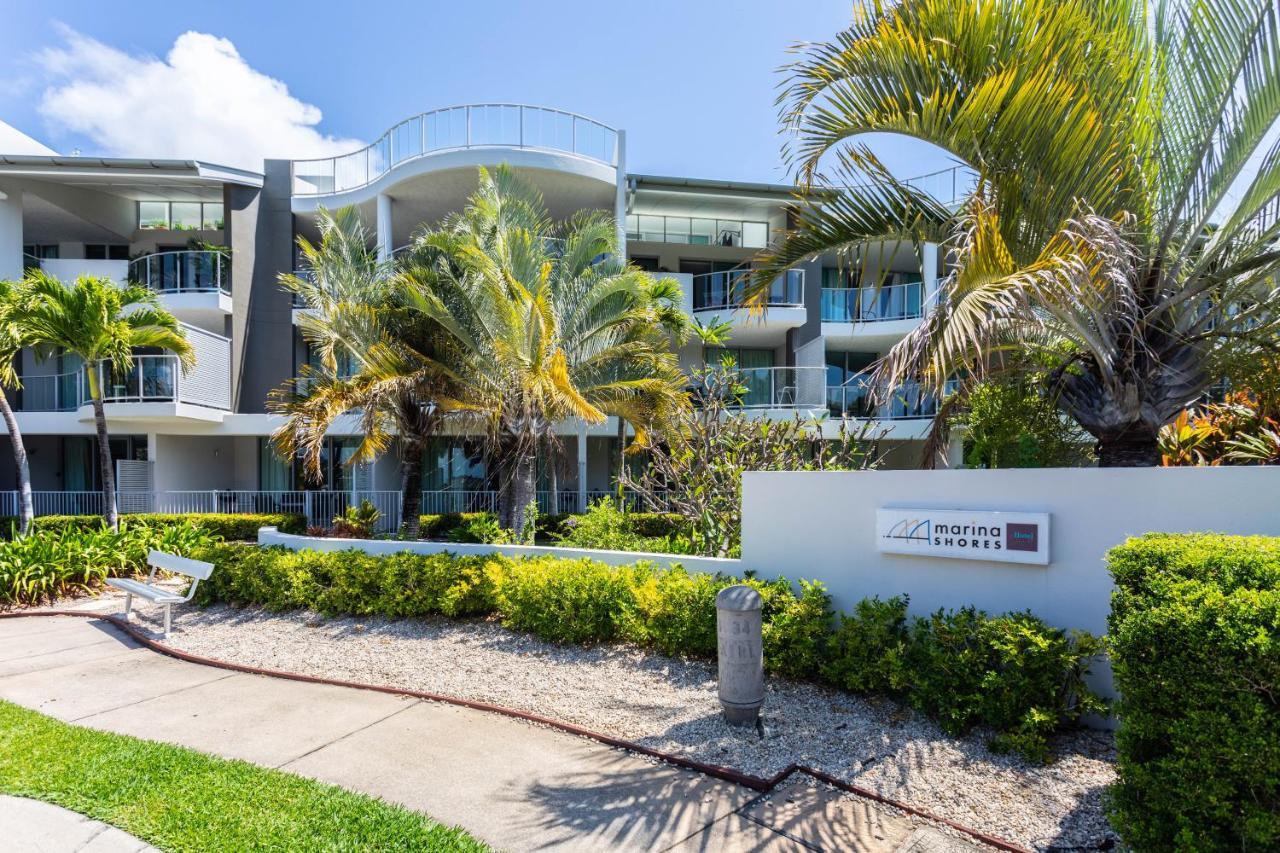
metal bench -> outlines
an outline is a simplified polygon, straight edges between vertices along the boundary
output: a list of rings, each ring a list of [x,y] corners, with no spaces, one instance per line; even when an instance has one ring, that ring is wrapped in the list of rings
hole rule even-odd
[[[108,585],[126,592],[124,619],[130,619],[133,595],[164,606],[164,635],[166,639],[171,629],[171,604],[188,602],[193,598],[200,580],[208,579],[214,568],[213,564],[153,550],[148,554],[148,563],[151,569],[146,581],[121,578],[112,578],[105,581]],[[184,596],[154,584],[157,571],[161,569],[190,577],[192,581]]]

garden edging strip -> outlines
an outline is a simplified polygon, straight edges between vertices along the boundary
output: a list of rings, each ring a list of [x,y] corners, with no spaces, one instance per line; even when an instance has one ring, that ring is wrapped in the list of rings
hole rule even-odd
[[[149,637],[131,623],[117,616],[89,611],[69,611],[50,610],[37,612],[16,612],[0,613],[0,619],[63,616],[99,619],[110,623],[150,650],[186,662],[249,674],[302,682],[343,687],[417,698],[501,715],[534,723],[652,758],[676,766],[768,794],[794,774],[804,774],[848,793],[883,804],[920,818],[939,823],[1007,853],[1032,853],[1023,847],[845,781],[819,770],[794,763],[790,764],[771,777],[762,777],[746,774],[729,767],[701,762],[653,749],[640,744],[532,713],[486,703],[411,689],[334,679],[244,665],[184,652]]]

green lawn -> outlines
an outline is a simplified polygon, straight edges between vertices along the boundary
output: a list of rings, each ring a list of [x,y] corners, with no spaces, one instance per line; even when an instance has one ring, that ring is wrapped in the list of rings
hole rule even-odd
[[[446,827],[420,814],[362,795],[279,771],[209,756],[192,750],[70,725],[0,700],[0,792],[54,803],[125,830],[162,849],[177,851],[212,850],[377,850],[484,851],[490,848],[459,829]]]

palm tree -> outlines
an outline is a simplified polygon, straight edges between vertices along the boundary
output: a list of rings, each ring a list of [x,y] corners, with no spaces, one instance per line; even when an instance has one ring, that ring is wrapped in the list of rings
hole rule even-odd
[[[371,235],[353,206],[332,213],[321,208],[317,218],[322,240],[316,245],[298,238],[305,275],[281,275],[281,285],[298,295],[311,310],[299,318],[300,331],[319,357],[317,367],[304,366],[299,377],[272,395],[271,409],[287,419],[273,436],[278,450],[289,457],[299,453],[312,479],[319,479],[326,432],[341,415],[359,410],[364,436],[351,462],[367,464],[386,450],[394,434],[400,438],[402,493],[400,531],[407,538],[419,537],[423,454],[428,441],[437,431],[444,394],[413,348],[423,346],[414,318],[398,305],[392,263],[381,261],[371,245]]]
[[[119,375],[133,370],[135,348],[149,347],[165,349],[177,355],[184,370],[194,363],[194,352],[175,317],[159,306],[157,294],[139,285],[120,286],[106,277],[80,276],[70,288],[41,270],[32,270],[26,281],[29,299],[22,322],[30,341],[41,359],[59,350],[79,357],[83,361],[96,427],[105,519],[111,528],[118,529],[118,514],[103,397],[103,373]]]
[[[485,435],[497,468],[502,526],[524,531],[526,506],[536,497],[536,463],[539,441],[556,422],[575,417],[596,424],[613,414],[630,424],[635,433],[634,448],[644,448],[652,432],[664,429],[687,401],[667,329],[683,334],[683,322],[676,320],[679,295],[669,282],[657,282],[616,255],[616,228],[611,216],[598,212],[580,213],[558,226],[547,217],[541,196],[504,165],[492,171],[480,169],[478,190],[464,211],[418,237],[400,276],[407,306],[432,326],[432,351],[418,355],[447,386],[450,418]]]
[[[935,311],[877,364],[880,387],[922,377],[939,391],[952,376],[975,377],[1050,360],[1046,391],[1097,441],[1099,465],[1156,465],[1158,432],[1213,382],[1217,360],[1247,347],[1277,347],[1276,275],[1280,266],[1280,150],[1268,136],[1280,117],[1280,17],[1272,0],[912,0],[859,2],[853,25],[831,42],[803,47],[781,96],[784,124],[796,134],[787,150],[805,190],[794,226],[755,282],[757,296],[776,270],[821,253],[834,252],[849,262],[880,241],[940,242],[950,262]],[[871,132],[899,133],[928,141],[950,152],[977,175],[974,190],[958,207],[896,179],[854,137]]]
[[[7,427],[14,460],[16,480],[19,494],[19,534],[25,536],[30,530],[34,514],[29,463],[19,425],[3,389],[21,389],[21,379],[14,365],[22,349],[28,344],[26,329],[22,321],[24,296],[21,282],[0,281],[0,413]]]

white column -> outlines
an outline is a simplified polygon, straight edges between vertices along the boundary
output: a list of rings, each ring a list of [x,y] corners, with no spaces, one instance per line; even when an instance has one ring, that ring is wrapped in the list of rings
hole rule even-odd
[[[587,480],[588,470],[587,447],[587,425],[585,420],[578,420],[577,449],[578,472],[577,491],[577,503],[579,512],[585,512],[587,508]]]
[[[390,260],[393,248],[392,217],[392,198],[385,194],[378,194],[376,202],[376,226],[378,257],[380,261],[385,262]]]
[[[615,211],[618,249],[620,257],[627,258],[626,205],[627,181],[625,146],[626,136],[625,131],[619,130],[617,134],[616,190],[615,205]]]
[[[938,245],[934,243],[925,243],[922,248],[922,277],[926,309],[936,304],[936,295],[938,287]]]
[[[0,280],[13,280],[21,277],[23,273],[23,198],[22,191],[0,187]]]

